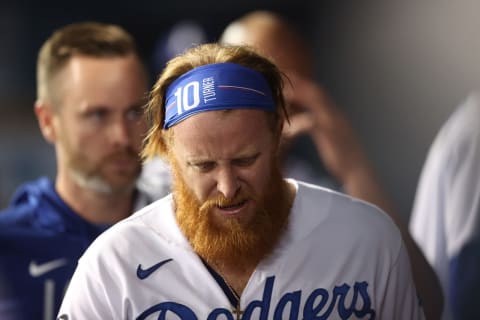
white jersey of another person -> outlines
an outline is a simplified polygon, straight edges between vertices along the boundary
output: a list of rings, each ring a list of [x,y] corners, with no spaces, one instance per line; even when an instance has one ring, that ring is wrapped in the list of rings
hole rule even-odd
[[[423,168],[417,191],[410,224],[410,228],[412,235],[439,276],[446,302],[442,320],[480,319],[480,309],[477,305],[480,301],[480,94],[476,93],[470,96],[449,118],[438,133],[432,145]]]

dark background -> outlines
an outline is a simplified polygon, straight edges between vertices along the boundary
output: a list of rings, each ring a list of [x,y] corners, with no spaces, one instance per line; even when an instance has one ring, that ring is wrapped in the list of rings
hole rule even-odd
[[[53,177],[55,165],[53,148],[44,142],[37,127],[32,109],[35,98],[35,63],[38,49],[55,28],[74,21],[95,20],[120,24],[136,36],[143,57],[150,69],[154,80],[162,61],[161,54],[167,32],[180,21],[196,22],[204,29],[206,40],[215,41],[229,21],[251,10],[266,9],[276,11],[289,19],[312,45],[316,58],[315,74],[318,81],[324,85],[337,103],[349,116],[383,182],[405,219],[409,217],[418,178],[428,148],[436,132],[452,111],[480,82],[480,2],[473,0],[404,0],[400,1],[380,0],[252,1],[144,1],[0,1],[0,207],[4,207],[13,191],[21,182],[44,174]]]

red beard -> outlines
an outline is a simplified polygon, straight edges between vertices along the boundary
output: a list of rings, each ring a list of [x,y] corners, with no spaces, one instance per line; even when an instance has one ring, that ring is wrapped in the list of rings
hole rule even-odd
[[[245,267],[255,265],[271,253],[286,227],[291,204],[286,182],[282,178],[277,165],[273,167],[267,187],[263,195],[256,195],[242,187],[232,199],[228,199],[220,195],[214,198],[207,199],[204,203],[200,203],[182,178],[175,161],[171,161],[174,179],[173,191],[176,208],[176,215],[179,226],[190,243],[196,253],[210,264],[234,265],[238,267]],[[220,225],[214,223],[211,210],[218,205],[225,206],[237,204],[245,200],[253,201],[256,208],[253,218],[247,222],[234,218],[227,219]]]

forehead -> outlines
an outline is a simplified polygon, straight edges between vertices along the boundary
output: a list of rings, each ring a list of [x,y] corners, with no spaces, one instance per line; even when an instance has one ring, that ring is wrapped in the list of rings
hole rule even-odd
[[[143,72],[140,62],[136,56],[132,54],[124,56],[106,57],[96,57],[81,55],[76,55],[71,58],[65,69],[73,82],[79,82],[83,80],[88,80],[86,84],[90,84],[93,88],[92,81],[101,80],[106,83],[110,82],[113,83],[126,76],[135,77],[130,80],[132,83],[142,79],[146,80],[145,74]]]
[[[133,55],[114,57],[94,57],[79,55],[75,55],[68,63],[57,79],[59,89],[72,99],[90,99],[99,100],[98,103],[105,101],[109,101],[120,104],[130,104],[144,96],[144,94],[147,90],[147,79],[141,64],[137,57]]]
[[[173,131],[173,146],[174,152],[180,152],[182,155],[189,156],[220,158],[228,159],[236,156],[240,156],[244,153],[260,151],[260,149],[267,148],[274,143],[272,130],[267,119],[266,111],[249,109],[235,109],[233,110],[209,111],[200,113],[192,116],[184,120],[171,128]]]

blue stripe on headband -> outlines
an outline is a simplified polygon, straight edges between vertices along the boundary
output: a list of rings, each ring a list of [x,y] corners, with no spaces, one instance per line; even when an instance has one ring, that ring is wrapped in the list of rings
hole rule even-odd
[[[182,75],[174,81],[168,88],[166,93],[164,129],[169,128],[179,122],[193,115],[201,112],[228,109],[257,109],[271,111],[275,111],[275,105],[269,85],[263,76],[259,73],[249,68],[233,63],[220,63],[204,65],[193,69]]]

